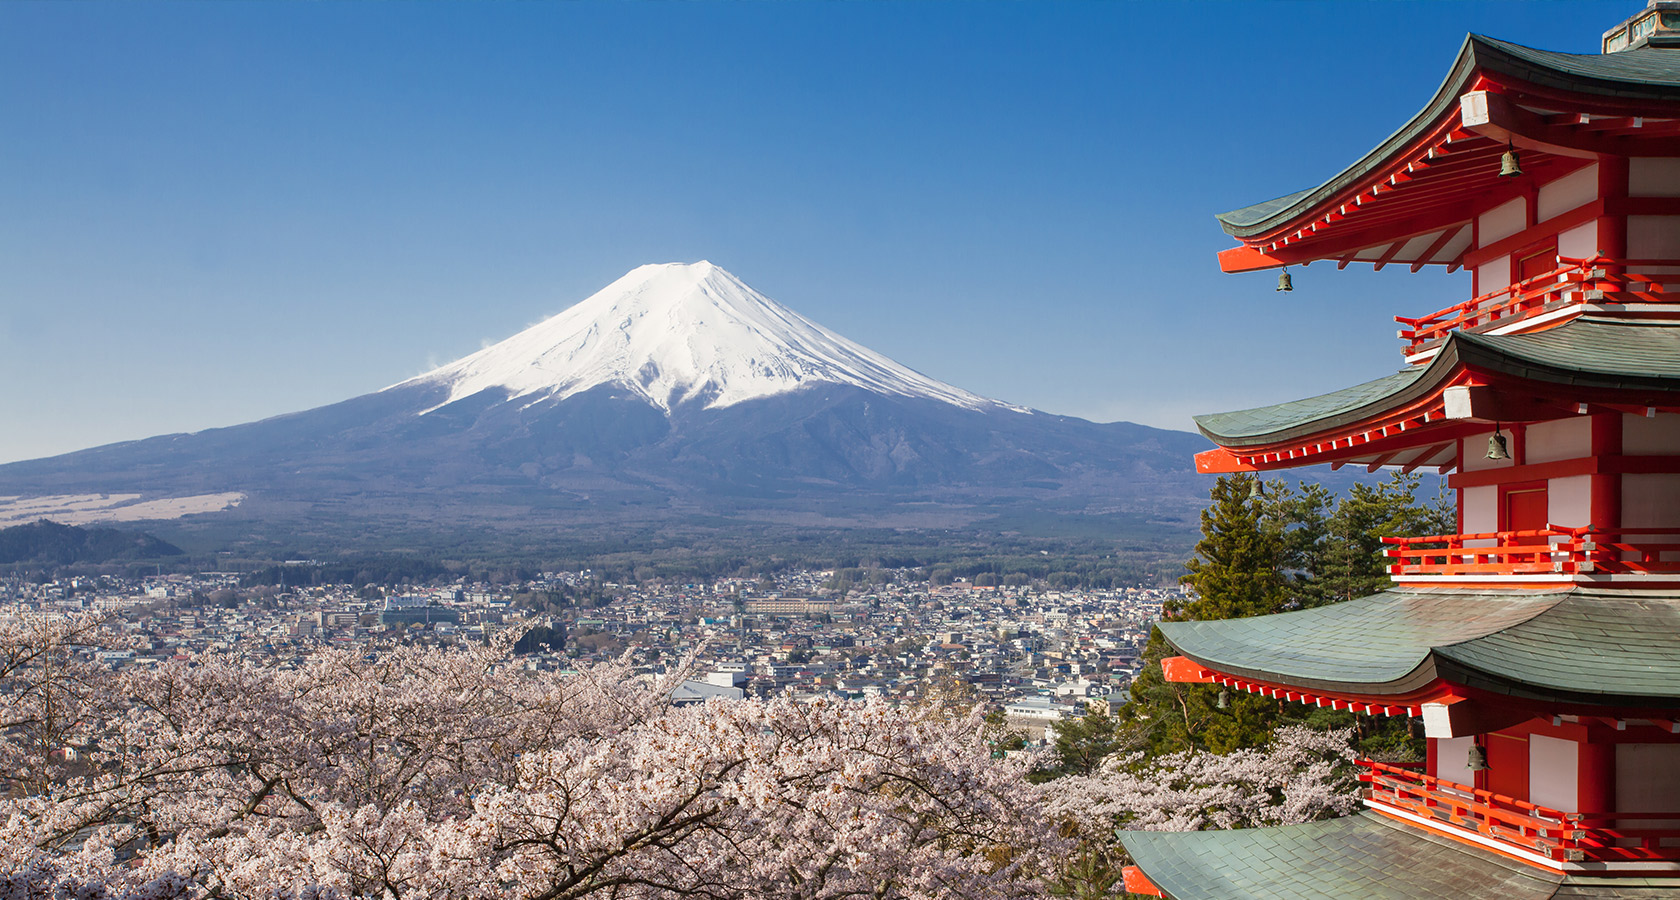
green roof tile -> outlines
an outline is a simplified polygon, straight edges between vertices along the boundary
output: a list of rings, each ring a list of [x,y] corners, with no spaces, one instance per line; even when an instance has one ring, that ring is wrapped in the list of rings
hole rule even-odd
[[[1680,391],[1680,326],[1671,322],[1582,317],[1546,331],[1516,335],[1495,335],[1454,332],[1438,354],[1425,365],[1409,367],[1392,375],[1315,397],[1246,410],[1197,416],[1194,420],[1204,435],[1225,447],[1258,446],[1322,433],[1396,409],[1438,389],[1465,364],[1545,383],[1603,389]]]
[[[1319,900],[1440,898],[1444,900],[1545,900],[1552,897],[1562,879],[1454,842],[1434,838],[1369,812],[1335,820],[1285,827],[1184,833],[1122,832],[1121,839],[1145,874],[1173,900]]]
[[[1469,35],[1446,78],[1431,99],[1411,120],[1354,164],[1321,185],[1215,216],[1227,233],[1243,239],[1277,228],[1377,169],[1447,115],[1457,115],[1459,98],[1477,72],[1507,73],[1537,85],[1593,96],[1653,100],[1680,100],[1680,49],[1644,48],[1611,54],[1571,54],[1534,49],[1478,35]]]
[[[1562,876],[1515,862],[1476,847],[1429,834],[1369,811],[1340,819],[1285,827],[1180,833],[1166,832],[1124,832],[1119,836],[1143,872],[1173,900],[1491,900],[1673,900],[1680,895],[1680,879],[1639,877],[1617,878]]]
[[[1229,674],[1313,689],[1382,695],[1407,693],[1438,677],[1512,696],[1605,705],[1680,706],[1680,594],[1645,590],[1571,589],[1548,592],[1396,589],[1346,603],[1263,617],[1202,622],[1163,622],[1162,633],[1185,656]]]

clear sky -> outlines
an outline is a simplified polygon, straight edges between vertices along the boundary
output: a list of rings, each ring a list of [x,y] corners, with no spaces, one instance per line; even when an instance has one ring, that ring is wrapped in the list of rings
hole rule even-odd
[[[1191,429],[1189,415],[1297,398],[1383,375],[1402,364],[1391,315],[1426,313],[1468,296],[1466,276],[1322,265],[1296,271],[1294,294],[1274,294],[1274,274],[1220,275],[1214,253],[1230,245],[1211,215],[1323,182],[1422,108],[1470,30],[1547,49],[1595,53],[1601,32],[1643,7],[1634,2],[1231,2],[61,3],[13,1],[0,8],[0,462],[263,418],[373,391],[505,337],[572,304],[641,263],[709,259],[810,318],[936,378],[1010,402],[1083,417]]]

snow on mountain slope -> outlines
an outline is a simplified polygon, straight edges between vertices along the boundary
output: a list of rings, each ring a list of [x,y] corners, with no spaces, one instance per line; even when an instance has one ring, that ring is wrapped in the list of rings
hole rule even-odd
[[[707,408],[720,408],[821,383],[849,385],[884,394],[933,399],[969,409],[1016,409],[927,377],[828,330],[755,291],[726,270],[704,261],[695,264],[642,265],[582,302],[506,340],[401,384],[448,384],[449,403],[493,387],[507,390],[511,397],[560,400],[604,384],[627,388],[667,413],[683,403],[700,402]]]

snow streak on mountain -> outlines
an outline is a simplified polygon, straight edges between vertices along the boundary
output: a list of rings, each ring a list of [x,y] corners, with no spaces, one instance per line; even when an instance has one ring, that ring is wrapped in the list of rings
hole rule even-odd
[[[852,386],[883,394],[935,400],[967,409],[1015,409],[920,374],[808,320],[749,287],[726,270],[704,261],[694,264],[642,265],[582,302],[502,342],[393,387],[433,384],[449,387],[447,404],[492,388],[508,391],[509,397],[559,401],[605,384],[626,388],[666,413],[688,403],[715,410],[824,383]]]

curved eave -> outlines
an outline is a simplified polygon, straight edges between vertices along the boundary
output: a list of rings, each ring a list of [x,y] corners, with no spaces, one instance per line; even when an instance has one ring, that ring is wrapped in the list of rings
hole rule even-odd
[[[1646,396],[1680,393],[1680,325],[1649,320],[1637,321],[1584,317],[1546,331],[1512,335],[1491,335],[1454,332],[1428,364],[1324,395],[1263,407],[1194,417],[1198,430],[1221,447],[1232,449],[1268,448],[1335,436],[1420,405],[1460,379],[1466,370],[1526,382],[1595,391],[1613,391]]]
[[[1245,241],[1291,229],[1336,199],[1365,184],[1375,174],[1391,168],[1459,113],[1460,96],[1482,75],[1503,76],[1547,92],[1619,102],[1680,102],[1680,51],[1650,48],[1605,55],[1560,53],[1533,49],[1473,34],[1467,37],[1446,78],[1427,104],[1404,125],[1358,161],[1319,186],[1215,216],[1226,233]]]
[[[1298,611],[1243,619],[1159,623],[1163,635],[1182,655],[1211,670],[1259,681],[1297,687],[1316,692],[1397,697],[1412,694],[1437,680],[1432,649],[1477,639],[1536,617],[1561,600],[1563,593],[1518,593],[1396,589],[1352,601]]]
[[[1201,622],[1162,622],[1162,635],[1180,654],[1206,669],[1246,679],[1326,694],[1390,697],[1414,696],[1437,681],[1537,703],[1629,710],[1680,707],[1680,643],[1672,638],[1680,628],[1680,594],[1574,590],[1542,592],[1395,589],[1346,603],[1262,617]]]
[[[1244,448],[1276,445],[1331,433],[1377,418],[1438,393],[1456,370],[1456,357],[1449,355],[1450,344],[1425,366],[1402,370],[1392,375],[1315,397],[1243,410],[1195,416],[1194,421],[1201,433],[1223,448]]]

